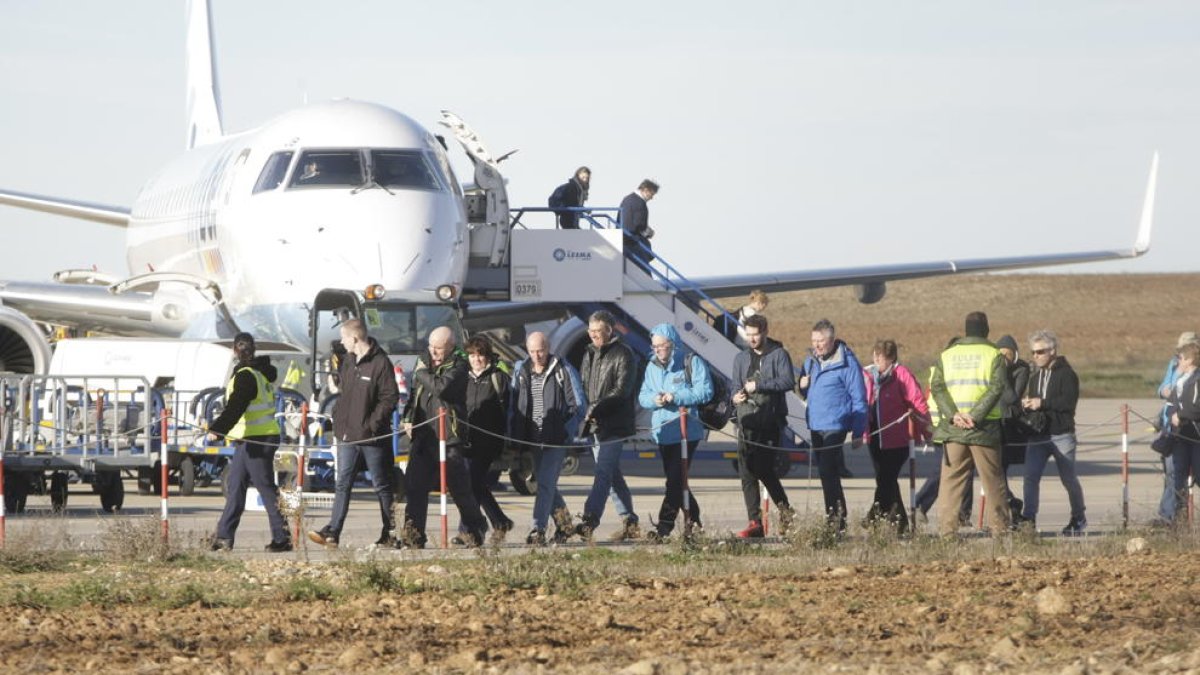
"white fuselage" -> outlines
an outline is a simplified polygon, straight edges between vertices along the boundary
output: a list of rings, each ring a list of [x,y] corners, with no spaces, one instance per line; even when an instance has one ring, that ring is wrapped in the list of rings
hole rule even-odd
[[[265,338],[304,344],[306,306],[322,288],[362,289],[377,283],[389,290],[424,290],[447,284],[462,288],[467,264],[467,222],[461,191],[442,146],[432,134],[403,114],[376,104],[349,101],[312,104],[285,114],[259,128],[187,151],[143,186],[132,208],[127,238],[130,273],[181,272],[217,282],[238,327]],[[194,300],[192,317],[207,324],[212,309]],[[307,165],[310,160],[326,170],[315,175]],[[207,328],[189,328],[191,334],[204,335]]]

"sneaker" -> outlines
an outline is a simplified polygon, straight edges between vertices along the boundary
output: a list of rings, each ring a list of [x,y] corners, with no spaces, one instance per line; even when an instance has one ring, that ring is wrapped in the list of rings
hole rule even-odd
[[[581,518],[581,522],[574,526],[573,534],[580,537],[585,541],[591,541],[595,527],[598,525],[598,520],[585,514]]]
[[[293,543],[289,540],[279,542],[273,541],[266,546],[265,551],[273,553],[288,552],[293,550]]]
[[[233,547],[233,543],[231,539],[213,538],[210,544],[210,551],[231,551]]]
[[[536,546],[541,547],[547,545],[547,541],[545,531],[540,529],[532,529],[526,537],[526,544],[530,546]]]
[[[1078,518],[1072,517],[1066,526],[1062,530],[1062,535],[1081,535],[1088,525],[1085,517],[1080,517]]]
[[[509,532],[514,528],[515,524],[510,520],[506,519],[494,527],[489,538],[489,544],[498,546],[504,542]]]
[[[742,539],[761,538],[764,536],[764,531],[760,520],[751,520],[746,528],[736,534],[737,537]]]
[[[380,537],[373,543],[377,547],[394,547],[396,544],[396,540],[393,534],[393,526],[384,525],[382,529]]]
[[[461,548],[477,548],[483,545],[484,538],[481,534],[465,533],[460,533],[450,540],[451,545]]]
[[[327,548],[338,548],[338,536],[331,531],[328,527],[315,531],[309,531],[307,535],[310,541]]]
[[[637,522],[631,519],[626,519],[621,527],[610,536],[610,541],[615,542],[632,541],[642,538],[642,533],[640,527]]]

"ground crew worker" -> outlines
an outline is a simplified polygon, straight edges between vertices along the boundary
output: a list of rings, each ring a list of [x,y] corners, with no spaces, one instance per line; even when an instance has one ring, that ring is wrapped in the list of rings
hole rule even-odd
[[[1003,479],[1001,465],[1001,399],[1006,385],[1007,363],[997,348],[987,340],[989,329],[987,317],[983,312],[972,312],[965,318],[965,336],[943,352],[934,366],[931,381],[931,390],[942,418],[935,438],[944,440],[945,456],[941,472],[940,531],[944,536],[956,533],[959,526],[959,507],[972,469],[978,469],[986,493],[991,514],[991,532],[995,535],[1008,530],[1011,522],[1008,492]]]
[[[277,371],[266,356],[255,358],[255,339],[248,333],[240,333],[234,337],[233,349],[238,361],[234,374],[227,385],[224,411],[210,426],[206,438],[210,443],[222,437],[236,443],[236,449],[224,472],[222,480],[226,482],[226,503],[210,548],[215,551],[227,551],[233,548],[236,530],[244,510],[248,485],[252,484],[261,496],[272,534],[272,540],[266,547],[267,552],[285,552],[293,549],[286,522],[279,509],[277,490],[273,477],[274,454],[280,440],[278,424],[275,420],[275,395],[271,383],[277,378]]]

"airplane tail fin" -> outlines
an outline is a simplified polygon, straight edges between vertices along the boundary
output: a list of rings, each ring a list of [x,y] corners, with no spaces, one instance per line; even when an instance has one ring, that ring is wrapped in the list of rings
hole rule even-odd
[[[187,149],[219,140],[223,136],[219,90],[217,84],[212,35],[210,0],[190,0],[188,10],[187,55],[187,110],[188,118]]]
[[[1153,156],[1137,235],[1134,247],[1134,255],[1142,255],[1150,249],[1151,232],[1156,194],[1156,186],[1159,157],[1157,150]]]

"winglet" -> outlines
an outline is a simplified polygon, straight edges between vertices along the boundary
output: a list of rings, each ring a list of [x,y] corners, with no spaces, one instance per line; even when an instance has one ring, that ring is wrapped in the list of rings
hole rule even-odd
[[[211,9],[209,0],[190,0],[188,10],[187,55],[187,109],[188,117],[187,150],[216,141],[223,137],[220,100],[216,74],[211,25]]]
[[[1139,227],[1133,253],[1136,257],[1144,254],[1150,249],[1151,235],[1156,188],[1156,182],[1159,157],[1157,150],[1153,156]]]

